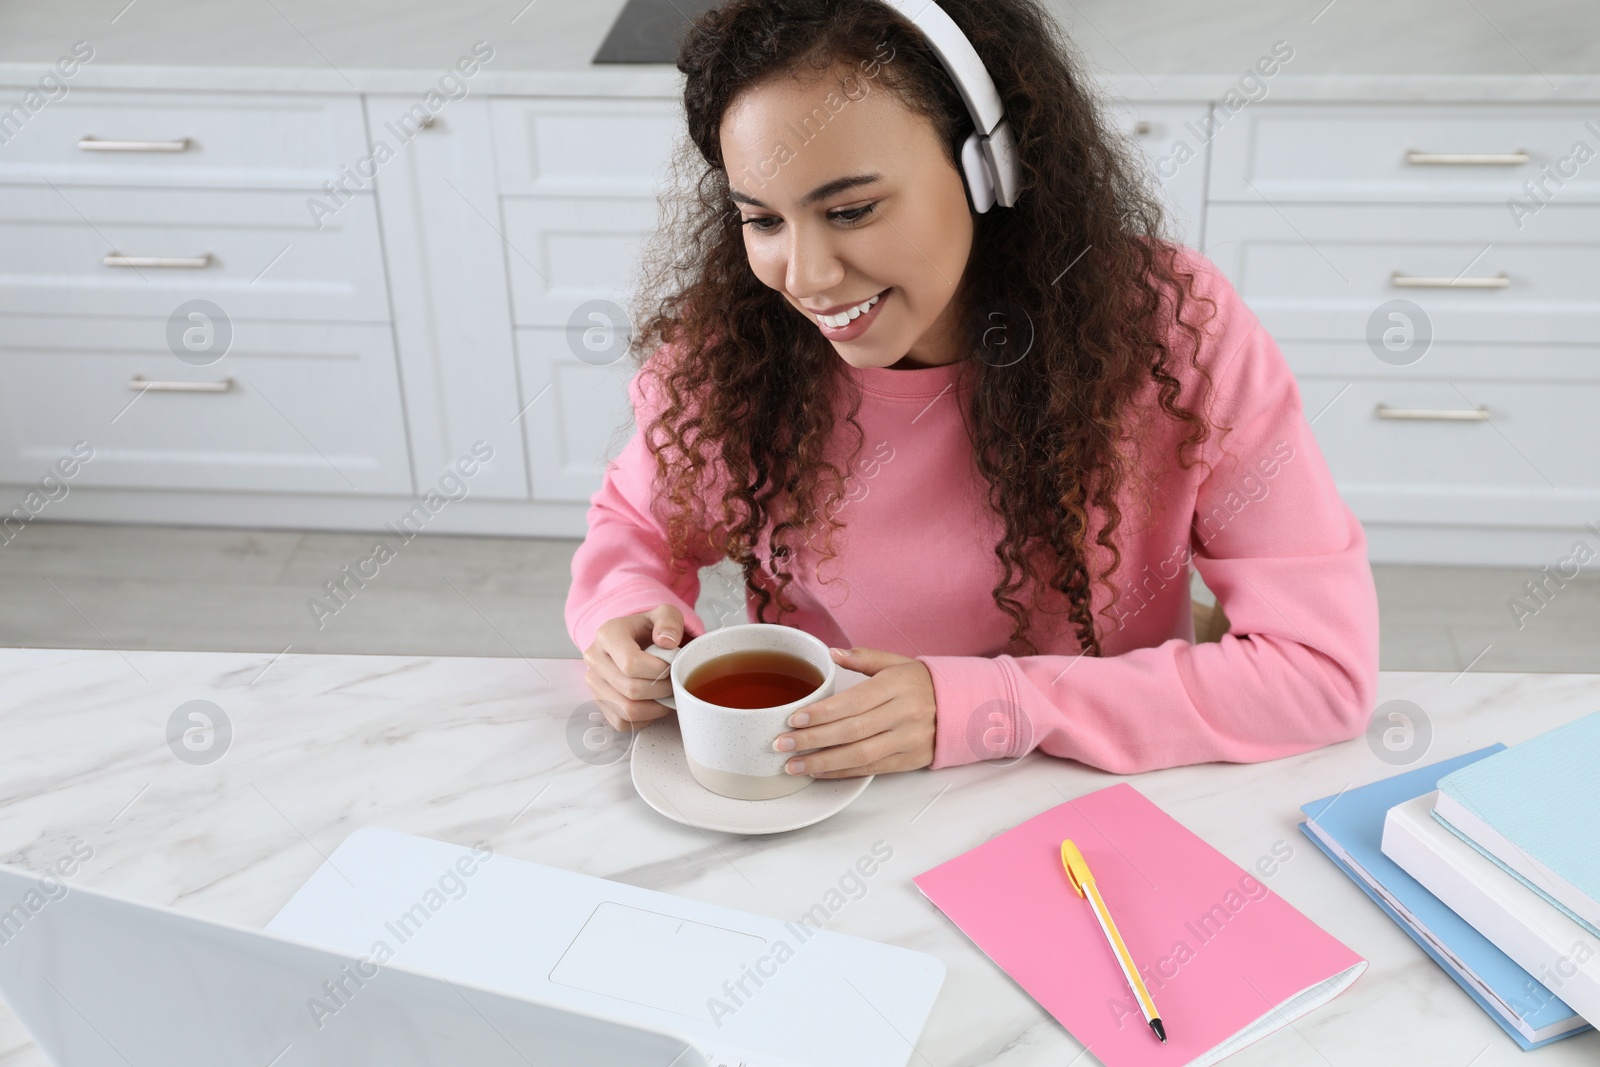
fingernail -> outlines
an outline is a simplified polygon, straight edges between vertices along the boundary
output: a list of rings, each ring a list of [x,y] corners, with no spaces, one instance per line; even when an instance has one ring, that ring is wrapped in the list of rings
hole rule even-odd
[[[805,770],[805,765],[803,760],[791,760],[786,766],[786,771],[791,774],[803,774]]]
[[[795,740],[789,736],[779,736],[774,743],[775,750],[780,751],[789,751],[795,749]]]
[[[845,650],[830,647],[830,653],[839,658],[845,658],[848,654],[846,650]]]
[[[668,634],[657,635],[655,641],[658,646],[668,646],[676,643],[676,635]]]
[[[789,717],[788,724],[792,727],[803,727],[809,724],[811,720],[809,713],[805,711],[797,711]]]

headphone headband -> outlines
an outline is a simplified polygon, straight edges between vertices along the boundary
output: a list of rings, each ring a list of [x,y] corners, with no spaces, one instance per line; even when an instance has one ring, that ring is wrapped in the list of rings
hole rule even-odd
[[[984,213],[997,202],[1007,208],[1015,205],[1020,182],[1015,140],[998,92],[988,72],[969,39],[949,15],[932,0],[882,0],[923,31],[947,72],[951,75],[976,127],[962,147],[961,161],[974,211]]]

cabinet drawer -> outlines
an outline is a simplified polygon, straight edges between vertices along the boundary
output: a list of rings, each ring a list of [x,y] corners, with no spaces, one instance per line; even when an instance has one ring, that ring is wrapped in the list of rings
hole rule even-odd
[[[1575,381],[1600,382],[1600,341],[1584,345],[1556,345],[1453,342],[1435,342],[1424,348],[1391,350],[1383,347],[1381,334],[1377,349],[1385,354],[1383,359],[1363,341],[1337,340],[1282,340],[1279,347],[1297,379],[1322,377],[1338,379],[1341,384],[1354,378],[1399,379],[1431,379],[1464,383],[1471,381],[1495,381],[1513,377],[1520,383],[1545,383],[1560,387]]]
[[[1549,175],[1543,197],[1565,203],[1600,200],[1600,166],[1580,162],[1600,149],[1600,124],[1587,106],[1515,105],[1312,105],[1264,103],[1235,115],[1217,132],[1212,147],[1211,200],[1259,204],[1266,200],[1481,202],[1498,204],[1504,214],[1508,197],[1527,198],[1522,183]],[[1589,150],[1573,155],[1579,141]]]
[[[1536,226],[1519,232],[1501,207],[1458,205],[1291,205],[1280,209],[1270,206],[1214,205],[1207,214],[1208,252],[1275,338],[1362,340],[1380,305],[1395,299],[1409,300],[1424,310],[1437,340],[1484,342],[1590,342],[1600,335],[1600,288],[1595,285],[1595,263],[1600,261],[1600,205],[1563,205],[1548,207]],[[1407,279],[1457,283],[1446,287],[1411,287],[1400,284]],[[1504,288],[1472,287],[1504,275]]]
[[[502,202],[515,323],[527,326],[564,326],[582,302],[602,298],[627,307],[630,286],[636,277],[645,238],[657,221],[657,206],[653,200],[507,198]]]
[[[1552,522],[1577,523],[1593,517],[1585,512],[1600,502],[1600,470],[1592,461],[1600,446],[1600,423],[1592,415],[1600,406],[1600,382],[1559,383],[1500,380],[1464,381],[1312,377],[1298,379],[1304,406],[1321,449],[1343,494],[1363,520],[1412,522],[1470,522],[1494,525],[1533,525]],[[1475,422],[1462,417],[1486,408],[1489,419]]]
[[[353,168],[368,151],[359,96],[339,96],[130,92],[74,89],[68,95],[2,132],[11,135],[0,154],[0,182],[232,187],[320,189],[325,181],[339,181],[341,164]]]
[[[1106,103],[1108,116],[1139,148],[1169,213],[1174,240],[1195,247],[1203,247],[1203,224],[1208,145],[1206,127],[1209,105],[1194,103],[1160,103],[1111,98]]]
[[[387,321],[389,314],[375,210],[370,196],[357,196],[318,227],[299,192],[277,191],[66,188],[0,186],[0,312],[168,316],[180,303],[197,298],[211,299],[234,318]],[[153,266],[134,258],[134,266],[107,266],[104,258],[111,254],[198,263],[204,266]]]
[[[564,328],[517,329],[516,336],[524,413],[520,418],[530,459],[534,501],[564,501],[584,503],[601,487],[607,462],[618,455],[632,434],[628,383],[635,369],[626,356],[607,366],[592,365],[578,358],[569,348]]]
[[[200,367],[179,359],[169,350],[164,321],[10,316],[0,320],[0,481],[30,483],[81,439],[94,448],[94,458],[73,481],[77,485],[153,488],[408,494],[412,487],[392,339],[385,325],[235,323],[231,349],[216,363]],[[225,391],[175,391],[178,383],[215,389],[226,383]]]
[[[666,177],[676,138],[682,133],[681,105],[677,101],[656,99],[580,100],[493,98],[491,106],[500,193],[507,195],[533,195],[653,197]]]

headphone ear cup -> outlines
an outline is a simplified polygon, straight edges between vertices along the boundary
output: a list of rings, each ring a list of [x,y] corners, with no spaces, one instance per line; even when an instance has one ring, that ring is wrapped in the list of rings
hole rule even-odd
[[[987,213],[996,203],[995,189],[988,161],[983,150],[980,135],[974,130],[964,142],[961,151],[961,167],[965,180],[966,190],[973,211],[978,214]]]

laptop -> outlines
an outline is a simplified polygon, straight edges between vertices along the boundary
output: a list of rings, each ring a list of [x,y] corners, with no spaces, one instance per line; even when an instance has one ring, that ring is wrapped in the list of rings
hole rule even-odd
[[[364,968],[360,959],[295,940],[198,919],[79,887],[13,867],[0,868],[0,993],[50,1062],[60,1067],[126,1067],[130,1064],[199,1067],[235,1064],[259,1067],[349,1067],[366,1064],[406,1067],[609,1067],[707,1067],[711,1062],[683,1036],[606,1019],[389,964],[357,988],[347,976]],[[341,979],[349,991],[335,1015],[324,1015],[308,1005]]]
[[[545,866],[389,830],[365,829],[349,836],[260,934],[72,888],[47,901],[10,935],[4,908],[46,888],[37,876],[0,866],[0,989],[46,1053],[64,1067],[127,1063],[111,1042],[124,1042],[176,1067],[236,1061],[283,1067],[300,1063],[650,1065],[665,1067],[906,1067],[943,982],[944,964],[926,954]],[[37,945],[31,953],[12,951],[27,938]]]

